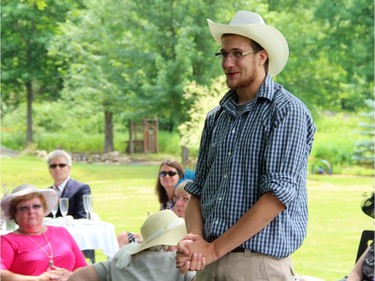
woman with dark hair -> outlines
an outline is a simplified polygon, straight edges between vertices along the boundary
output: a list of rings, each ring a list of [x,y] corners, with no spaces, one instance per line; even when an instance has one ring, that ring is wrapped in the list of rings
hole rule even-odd
[[[158,200],[160,204],[160,210],[168,209],[173,210],[176,201],[175,194],[175,189],[179,180],[184,177],[184,172],[182,166],[178,162],[171,160],[164,160],[160,165],[158,173],[156,185],[155,190],[156,195],[158,196]],[[123,246],[132,242],[141,242],[144,240],[140,234],[123,231],[117,237],[118,243],[120,248]]]
[[[179,163],[175,161],[171,160],[165,160],[160,165],[158,177],[155,190],[156,194],[157,194],[160,205],[160,210],[169,209],[173,210],[175,203],[174,197],[175,193],[175,189],[179,180],[184,177],[184,173],[183,169]]]

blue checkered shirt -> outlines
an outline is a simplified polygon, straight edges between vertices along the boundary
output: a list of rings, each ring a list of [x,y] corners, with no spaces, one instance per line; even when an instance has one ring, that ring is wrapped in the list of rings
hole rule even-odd
[[[277,83],[268,75],[257,93],[256,98],[248,103],[242,113],[237,116],[236,92],[232,89],[223,97],[218,106],[208,113],[205,122],[196,169],[196,176],[194,182],[189,184],[185,187],[188,192],[201,198],[201,205],[204,224],[204,233],[206,241],[213,241],[231,227],[246,211],[252,207],[262,194],[270,191],[287,207],[274,220],[256,235],[239,246],[280,259],[288,256],[296,250],[302,243],[306,235],[307,220],[308,216],[306,182],[308,157],[312,148],[313,140],[316,129],[309,111],[303,103]]]

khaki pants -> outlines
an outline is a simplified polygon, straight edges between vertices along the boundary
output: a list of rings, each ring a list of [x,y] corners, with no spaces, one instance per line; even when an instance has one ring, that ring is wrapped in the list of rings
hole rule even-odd
[[[292,266],[291,257],[279,260],[269,256],[257,253],[253,253],[246,249],[245,252],[235,253],[229,253],[217,261],[205,267],[203,271],[198,272],[196,276],[196,281],[295,281],[295,275]]]

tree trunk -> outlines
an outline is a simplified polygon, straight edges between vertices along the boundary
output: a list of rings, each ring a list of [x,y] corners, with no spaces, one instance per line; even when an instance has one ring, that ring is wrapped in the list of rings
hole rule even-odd
[[[129,154],[133,154],[134,153],[134,149],[133,132],[133,123],[130,119],[129,122],[129,139],[127,152],[128,150]]]
[[[26,81],[27,99],[27,137],[26,139],[27,143],[32,143],[33,139],[32,128],[32,104],[33,100],[32,83],[33,82],[29,81],[27,83]]]
[[[182,162],[183,164],[188,163],[190,154],[190,151],[188,147],[184,146],[180,147],[182,148]]]
[[[106,111],[104,112],[105,116],[105,135],[104,152],[109,152],[114,151],[113,136],[113,113],[111,112]]]

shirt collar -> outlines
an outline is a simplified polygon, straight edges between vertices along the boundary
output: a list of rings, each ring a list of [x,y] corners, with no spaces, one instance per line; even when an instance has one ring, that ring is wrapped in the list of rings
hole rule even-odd
[[[259,98],[264,98],[270,100],[273,98],[274,94],[273,88],[275,83],[274,82],[269,74],[267,74],[265,79],[258,91],[254,100],[256,103]],[[230,89],[224,96],[221,100],[220,103],[221,106],[234,114],[236,110],[237,105],[236,100],[236,90],[232,89]]]
[[[60,191],[62,193],[67,183],[70,178],[69,176],[62,184],[56,187],[55,183],[53,186],[53,189]]]

